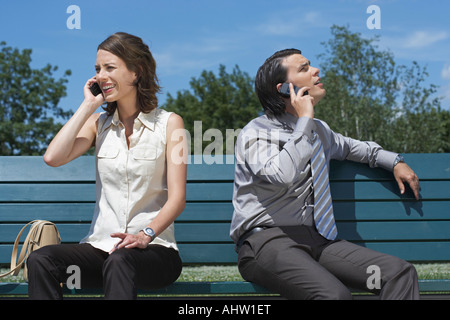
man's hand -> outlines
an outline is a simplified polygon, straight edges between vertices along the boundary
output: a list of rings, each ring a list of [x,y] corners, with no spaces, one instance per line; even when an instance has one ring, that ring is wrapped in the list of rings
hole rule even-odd
[[[314,98],[310,95],[302,95],[307,91],[311,89],[310,87],[305,87],[301,88],[297,94],[295,92],[293,83],[289,83],[290,93],[290,98],[292,107],[294,108],[297,114],[297,117],[305,117],[314,118]]]
[[[400,193],[404,195],[405,189],[404,183],[408,183],[414,194],[416,200],[419,200],[419,193],[420,187],[419,180],[417,176],[411,168],[405,163],[399,162],[394,168],[393,172],[400,189]]]
[[[146,235],[142,232],[140,232],[136,235],[125,233],[112,233],[110,236],[114,238],[119,238],[121,239],[114,247],[109,253],[110,254],[114,252],[116,250],[124,247],[127,248],[139,248],[143,249],[147,247],[150,242],[150,237]]]

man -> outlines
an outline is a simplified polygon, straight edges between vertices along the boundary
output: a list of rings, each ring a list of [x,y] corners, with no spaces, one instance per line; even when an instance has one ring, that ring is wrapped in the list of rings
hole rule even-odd
[[[312,67],[300,50],[286,49],[275,53],[259,68],[255,83],[256,91],[266,114],[253,120],[241,131],[236,143],[236,160],[233,202],[235,208],[231,226],[231,237],[236,243],[239,269],[244,279],[263,286],[289,299],[352,299],[348,287],[367,291],[368,267],[374,264],[380,268],[381,280],[380,288],[371,290],[383,299],[419,299],[417,273],[411,264],[398,258],[338,239],[328,183],[328,167],[330,159],[349,160],[366,163],[371,167],[380,167],[393,172],[401,192],[405,190],[404,182],[408,184],[419,199],[419,182],[416,175],[398,154],[384,150],[374,142],[364,142],[345,137],[332,131],[326,123],[314,118],[314,108],[326,93],[319,76],[319,69]],[[290,96],[283,96],[280,91],[283,83],[289,83]],[[301,88],[296,94],[295,87]]]

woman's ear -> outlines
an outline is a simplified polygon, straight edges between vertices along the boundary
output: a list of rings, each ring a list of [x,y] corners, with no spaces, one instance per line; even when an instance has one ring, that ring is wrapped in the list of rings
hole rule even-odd
[[[132,83],[133,85],[137,85],[138,81],[140,78],[140,70],[137,70],[133,72],[133,78],[134,78]]]

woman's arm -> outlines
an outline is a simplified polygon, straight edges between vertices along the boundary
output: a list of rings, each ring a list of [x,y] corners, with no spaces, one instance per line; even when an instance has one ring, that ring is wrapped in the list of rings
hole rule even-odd
[[[91,93],[89,87],[96,81],[95,77],[88,80],[84,87],[84,93],[85,99],[72,117],[61,129],[49,145],[44,156],[44,161],[49,165],[55,167],[63,165],[85,153],[94,143],[96,135],[96,122],[100,114],[93,114],[95,111],[104,101],[102,94],[95,96]]]
[[[178,114],[172,114],[169,119],[168,123],[167,132],[166,158],[167,168],[168,200],[155,218],[148,226],[155,231],[156,236],[166,229],[181,213],[185,209],[186,192],[187,158],[187,144],[183,120]]]

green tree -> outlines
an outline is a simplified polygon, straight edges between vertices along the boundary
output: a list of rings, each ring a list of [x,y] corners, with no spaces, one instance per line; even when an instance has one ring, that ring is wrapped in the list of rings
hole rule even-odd
[[[60,99],[66,95],[66,77],[70,75],[70,70],[66,71],[61,79],[55,80],[52,74],[58,70],[56,66],[47,65],[41,69],[32,69],[30,66],[32,49],[26,49],[21,51],[7,46],[5,42],[1,42],[0,63],[0,155],[41,155],[52,138],[60,128],[62,124],[56,123],[55,118],[68,119],[70,112],[65,112],[58,105]]]
[[[417,153],[434,152],[450,152],[449,147],[450,137],[446,123],[446,112],[440,109],[441,98],[435,96],[438,87],[432,84],[428,87],[424,87],[423,83],[429,75],[424,67],[419,66],[417,62],[413,62],[413,65],[408,68],[401,65],[402,73],[401,86],[402,100],[401,104],[397,109],[398,115],[395,120],[392,127],[394,136],[400,137],[400,139],[392,141],[393,147],[400,152],[413,152]]]
[[[316,108],[316,116],[326,121],[333,130],[361,140],[371,140],[377,142],[387,149],[402,152],[442,152],[448,149],[448,143],[449,137],[444,124],[445,118],[440,109],[441,98],[433,98],[436,92],[436,86],[432,85],[427,87],[424,83],[428,75],[425,69],[415,62],[409,67],[396,64],[392,52],[379,50],[377,44],[378,38],[366,39],[361,37],[360,33],[352,33],[347,27],[339,26],[332,26],[331,31],[333,37],[323,44],[326,52],[317,56],[321,61],[321,76],[328,94]]]
[[[346,27],[332,26],[331,32],[333,36],[328,42],[324,43],[325,53],[318,55],[318,59],[323,59],[321,66],[321,73],[324,85],[327,91],[327,95],[316,108],[316,117],[323,119],[335,130],[345,135],[358,139],[373,140],[385,145],[390,139],[387,129],[394,115],[395,97],[397,86],[397,79],[394,59],[390,53],[378,51],[374,43],[374,39],[364,39],[359,34],[350,32]]]
[[[234,138],[237,133],[236,129],[239,129],[246,125],[250,119],[255,118],[261,110],[259,101],[254,91],[254,80],[246,73],[241,71],[236,65],[231,73],[227,73],[225,66],[220,65],[217,77],[212,71],[204,70],[198,78],[192,78],[190,82],[191,91],[188,90],[178,91],[175,99],[170,93],[168,95],[164,109],[175,112],[183,117],[185,125],[191,136],[191,145],[194,145],[194,138],[201,139],[203,144],[202,151],[211,142],[203,136],[205,132],[210,129],[217,129],[222,133],[224,140],[227,136],[227,130],[233,129],[235,131]],[[202,137],[193,134],[200,131],[200,125]],[[224,154],[226,150],[226,143],[223,143],[223,150]],[[197,124],[197,128],[193,127]]]

